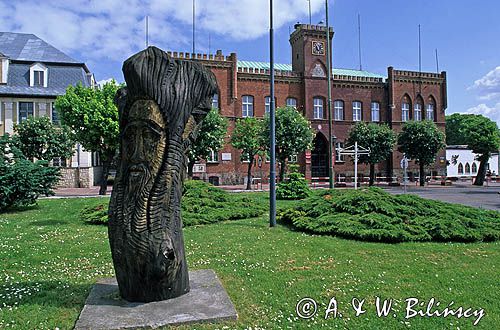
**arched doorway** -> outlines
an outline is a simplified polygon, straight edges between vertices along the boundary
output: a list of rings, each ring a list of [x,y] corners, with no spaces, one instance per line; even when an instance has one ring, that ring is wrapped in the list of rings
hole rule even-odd
[[[313,142],[314,143],[314,147],[311,153],[311,177],[328,177],[328,141],[322,133],[318,132]]]

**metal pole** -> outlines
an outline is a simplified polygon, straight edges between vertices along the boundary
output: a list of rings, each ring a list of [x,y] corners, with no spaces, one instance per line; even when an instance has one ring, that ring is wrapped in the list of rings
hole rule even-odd
[[[193,29],[192,34],[192,52],[194,55],[195,51],[195,0],[193,0],[192,7],[193,16],[192,29]]]
[[[328,152],[329,164],[329,188],[332,189],[334,188],[333,175],[334,177],[333,166],[333,161],[332,138],[332,122],[331,103],[332,99],[331,82],[331,61],[330,40],[330,36],[328,8],[328,0],[325,0],[326,22],[326,33],[327,45],[326,49],[327,75],[328,97],[327,112],[328,110],[328,130],[329,134],[328,138],[329,146]]]
[[[421,59],[421,26],[419,23],[418,27],[419,49],[419,72],[420,74],[422,70]]]
[[[359,64],[360,72],[362,69],[362,58],[361,41],[361,27],[360,18],[360,14],[358,14],[358,44],[359,60]]]
[[[273,17],[273,0],[270,0],[270,96],[271,100],[270,105],[270,171],[270,227],[276,226],[276,196],[275,192],[276,178],[276,165],[275,142],[275,115],[274,78],[275,80],[274,71],[274,40]]]
[[[407,191],[407,183],[408,179],[407,174],[407,167],[408,163],[405,155],[403,159],[404,159],[403,164],[404,175],[403,180],[404,178],[404,192],[406,195]]]
[[[149,29],[148,16],[146,16],[146,49],[149,45],[149,38],[148,33],[149,35]]]
[[[438,54],[438,50],[436,47],[435,51],[436,63],[436,68],[438,75],[439,73],[439,65]]]
[[[312,21],[311,8],[311,0],[308,0],[309,8],[309,25],[312,25]]]
[[[358,170],[358,144],[359,143],[355,142],[355,190],[357,190],[357,186]]]

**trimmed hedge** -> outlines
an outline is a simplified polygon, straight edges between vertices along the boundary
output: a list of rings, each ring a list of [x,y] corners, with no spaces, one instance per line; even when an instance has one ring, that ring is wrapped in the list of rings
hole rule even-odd
[[[259,216],[266,212],[266,208],[247,196],[234,193],[229,193],[204,182],[195,180],[190,180],[185,182],[181,207],[182,207],[182,217],[184,226],[188,226],[214,223],[222,221],[243,219],[255,217]],[[100,204],[95,206],[84,208],[81,213],[80,216],[83,221],[93,224],[103,224],[107,225],[108,217],[108,205]]]
[[[466,242],[487,241],[500,240],[500,212],[479,209],[420,198],[414,195],[393,195],[385,192],[378,187],[358,190],[327,190],[319,192],[297,203],[294,207],[284,210],[278,214],[278,220],[299,230],[317,234],[333,235],[357,240],[391,243],[413,241]]]

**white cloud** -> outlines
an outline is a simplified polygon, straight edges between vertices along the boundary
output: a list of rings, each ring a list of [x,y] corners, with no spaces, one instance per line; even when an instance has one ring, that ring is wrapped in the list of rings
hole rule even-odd
[[[500,103],[498,103],[492,107],[490,107],[483,103],[471,108],[469,108],[466,112],[466,113],[473,114],[477,114],[482,115],[489,118],[494,121],[499,125],[500,125]]]
[[[489,72],[481,78],[475,81],[473,85],[468,90],[477,90],[479,94],[479,99],[486,101],[500,98],[500,66],[498,66]]]
[[[109,83],[113,81],[113,80],[116,81],[116,79],[112,78],[107,78],[109,79],[105,79],[97,81],[96,84],[101,87],[105,85],[107,83]]]
[[[145,16],[149,14],[150,32],[150,43],[169,50],[177,50],[190,49],[191,39],[191,30],[184,28],[192,22],[192,2],[188,0],[183,1],[171,0],[75,0],[71,1],[57,0],[32,0],[20,1],[0,0],[0,31],[7,31],[33,33],[62,50],[68,52],[78,52],[85,57],[78,60],[99,62],[101,60],[121,61],[144,47],[145,41]],[[269,0],[218,0],[206,1],[196,0],[197,31],[205,33],[210,32],[235,40],[251,40],[266,34],[269,27]],[[307,0],[275,0],[275,28],[306,19],[308,12]],[[312,0],[311,5],[313,14],[323,10],[324,0]]]

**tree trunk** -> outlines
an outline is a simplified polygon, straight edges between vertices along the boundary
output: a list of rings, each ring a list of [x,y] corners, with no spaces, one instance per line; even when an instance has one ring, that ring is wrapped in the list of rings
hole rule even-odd
[[[490,157],[489,153],[488,155],[483,155],[479,158],[480,162],[480,164],[475,181],[474,181],[473,185],[479,186],[483,186],[485,179],[487,168],[487,163]]]
[[[110,166],[113,158],[108,156],[106,156],[104,160],[103,158],[102,165],[102,174],[101,178],[100,183],[99,195],[106,195],[107,189],[107,180],[109,173]]]
[[[287,161],[283,160],[280,162],[279,177],[279,181],[282,182],[284,181],[285,172],[286,168],[286,162]]]
[[[421,162],[419,162],[419,173],[420,171],[419,178],[420,186],[423,187],[425,186],[425,171],[424,164]]]
[[[251,157],[249,160],[247,171],[247,181],[246,190],[250,190],[253,188],[251,187],[252,181],[251,171],[253,164],[253,158],[255,157]]]
[[[215,77],[211,72],[199,63],[173,59],[165,52],[155,47],[149,47],[124,61],[123,71],[127,87],[117,101],[120,118],[120,146],[115,183],[109,209],[108,233],[114,267],[121,298],[133,302],[151,302],[174,298],[190,292],[189,276],[184,247],[181,214],[181,202],[184,178],[186,174],[188,161],[185,155],[193,141],[194,133],[211,108],[211,99],[218,89]]]
[[[369,186],[373,186],[374,185],[375,171],[375,164],[371,163],[370,164],[370,173]]]
[[[191,180],[193,176],[193,170],[195,162],[195,160],[193,160],[189,159],[188,162],[188,176]]]

